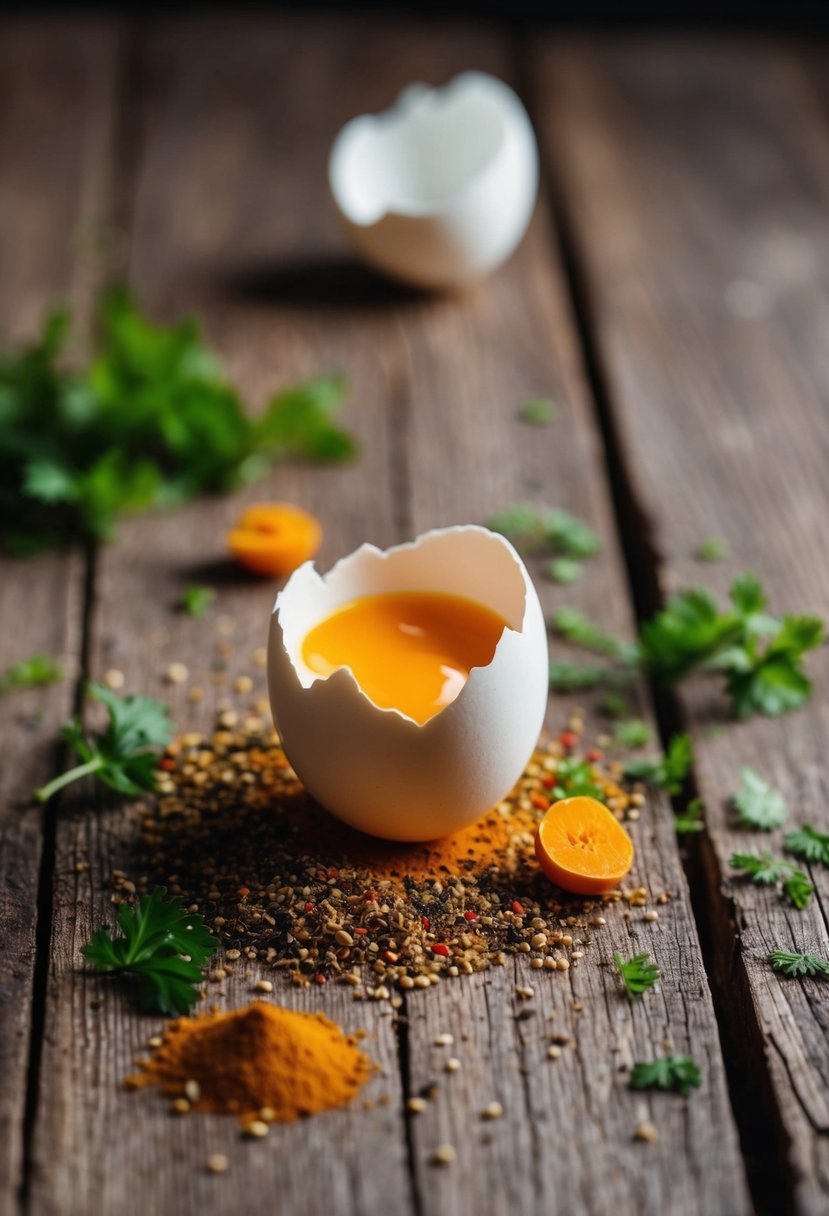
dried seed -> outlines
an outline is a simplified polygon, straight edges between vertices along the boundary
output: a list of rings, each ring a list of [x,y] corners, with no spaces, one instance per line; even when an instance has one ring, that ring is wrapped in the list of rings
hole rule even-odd
[[[457,1154],[453,1146],[449,1144],[442,1144],[435,1150],[434,1157],[434,1162],[439,1165],[448,1165],[455,1162]]]
[[[226,1173],[229,1168],[229,1159],[223,1154],[216,1153],[208,1156],[206,1162],[208,1171],[214,1174]]]
[[[487,1105],[482,1112],[482,1118],[486,1120],[495,1120],[501,1118],[504,1112],[501,1103],[497,1101],[493,1101]]]

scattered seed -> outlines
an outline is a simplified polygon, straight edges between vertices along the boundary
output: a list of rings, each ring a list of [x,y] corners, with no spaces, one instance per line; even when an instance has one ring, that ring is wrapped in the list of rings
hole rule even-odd
[[[237,693],[244,694],[250,692],[253,687],[253,681],[249,676],[243,675],[239,675],[234,681],[233,685],[234,689]]]
[[[103,675],[103,683],[111,690],[116,691],[124,686],[125,680],[125,676],[123,672],[117,669],[110,669]]]
[[[657,1129],[652,1122],[641,1122],[635,1127],[634,1135],[636,1139],[648,1142],[655,1142],[659,1138]]]
[[[504,1112],[501,1103],[497,1101],[493,1101],[486,1106],[482,1112],[482,1118],[486,1120],[495,1120],[501,1118]]]
[[[655,922],[659,920],[659,913],[655,909],[651,909],[645,912],[644,920],[648,922]]]
[[[454,1042],[454,1036],[449,1033],[441,1033],[434,1038],[434,1046],[451,1046]]]
[[[229,1167],[229,1159],[223,1154],[216,1153],[209,1155],[206,1162],[208,1171],[214,1174],[220,1174],[228,1171]]]
[[[548,1059],[554,1060],[559,1059],[562,1053],[560,1047],[553,1044],[548,1047],[547,1052]]]
[[[269,1129],[269,1125],[261,1119],[255,1119],[244,1124],[243,1132],[246,1136],[260,1138],[268,1135]]]
[[[189,1112],[191,1108],[190,1102],[185,1097],[180,1097],[173,1100],[170,1105],[170,1110],[176,1114],[183,1114]]]
[[[271,993],[273,990],[273,984],[271,981],[260,979],[253,986],[255,991],[265,993]]]
[[[185,1082],[184,1092],[186,1097],[191,1104],[197,1103],[201,1095],[200,1084],[196,1081],[192,1079]]]
[[[172,684],[181,684],[186,682],[189,676],[188,668],[181,662],[172,662],[167,669],[166,676],[167,681]]]
[[[420,1097],[411,1097],[406,1104],[406,1109],[409,1113],[414,1114],[422,1113],[427,1107],[427,1103],[425,1099]]]
[[[445,1061],[444,1069],[446,1072],[453,1073],[459,1071],[461,1068],[461,1061],[455,1057],[451,1057]]]
[[[448,1165],[455,1162],[457,1154],[453,1146],[449,1144],[442,1144],[435,1150],[434,1157],[434,1162],[439,1165]]]

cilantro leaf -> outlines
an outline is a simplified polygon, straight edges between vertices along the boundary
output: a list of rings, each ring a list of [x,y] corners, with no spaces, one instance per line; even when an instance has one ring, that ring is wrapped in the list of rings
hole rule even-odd
[[[786,616],[762,653],[758,653],[753,638],[746,644],[741,655],[734,656],[727,665],[727,685],[736,717],[744,719],[755,713],[776,716],[800,707],[811,697],[812,684],[801,668],[804,655],[824,641],[824,624],[816,617],[804,616]]]
[[[770,830],[781,825],[787,817],[787,809],[783,796],[751,768],[746,766],[741,769],[741,786],[733,796],[732,801],[741,824],[763,830]]]
[[[575,756],[559,759],[556,763],[555,774],[555,783],[552,792],[554,798],[559,799],[580,796],[586,796],[601,800],[604,796],[604,791],[595,778],[591,764],[586,760]]]
[[[206,929],[202,915],[187,913],[179,896],[166,899],[166,889],[162,887],[141,897],[136,908],[122,903],[117,916],[120,935],[113,937],[107,927],[98,928],[82,951],[87,961],[103,972],[127,974],[137,980],[140,1005],[146,1011],[172,1016],[186,1014],[198,998],[197,985],[203,980],[202,968],[220,943]]]
[[[629,643],[605,631],[580,610],[571,606],[560,607],[554,614],[551,623],[555,632],[570,642],[583,648],[606,656],[628,665],[634,664],[638,657],[638,650],[635,644]]]
[[[545,548],[555,554],[575,559],[584,559],[593,556],[601,550],[601,540],[592,528],[566,511],[529,503],[516,503],[491,516],[486,526],[504,535],[523,551],[534,552]]]
[[[535,425],[544,426],[555,420],[559,409],[553,400],[546,398],[534,398],[524,402],[519,411],[519,416],[522,421]]]
[[[635,955],[625,963],[617,951],[614,955],[614,960],[624,984],[628,997],[634,999],[642,995],[652,987],[660,978],[659,968],[650,960],[649,953],[645,952]]]
[[[698,588],[680,592],[670,598],[665,608],[641,626],[640,647],[644,662],[661,679],[668,683],[675,683],[684,677],[693,669],[708,661],[726,647],[739,641],[742,633],[739,621],[733,614],[720,614],[715,598],[708,591]]]
[[[554,549],[569,557],[582,559],[592,557],[601,550],[601,542],[596,532],[587,524],[560,508],[549,512],[544,522],[546,536]]]
[[[704,805],[701,798],[695,796],[688,804],[684,811],[675,817],[674,824],[675,831],[679,835],[695,833],[704,830]]]
[[[190,585],[183,590],[178,606],[180,610],[190,617],[198,618],[204,615],[216,599],[216,593],[214,589],[206,586]]]
[[[265,412],[255,425],[257,447],[276,455],[290,454],[313,460],[341,461],[351,458],[357,449],[353,438],[333,424],[332,419],[342,402],[347,391],[347,382],[343,376],[325,376],[286,390],[272,398]]]
[[[65,723],[63,736],[81,760],[81,764],[54,779],[34,794],[38,801],[45,802],[59,790],[72,782],[92,774],[125,797],[155,788],[155,773],[158,761],[157,748],[166,746],[173,734],[167,707],[157,700],[145,696],[131,695],[121,698],[101,684],[90,684],[88,690],[95,699],[103,703],[108,711],[109,721],[105,732],[89,738],[78,718]]]
[[[803,826],[787,834],[784,841],[784,847],[786,851],[809,862],[814,862],[829,866],[829,833],[822,833],[809,824]]]
[[[699,543],[695,552],[696,558],[701,561],[712,562],[717,562],[728,556],[729,552],[729,547],[728,543],[724,538],[718,537],[711,537],[705,539]]]
[[[561,585],[569,585],[575,582],[580,578],[583,571],[582,563],[577,559],[566,557],[559,557],[552,560],[546,568],[546,573],[552,581]]]
[[[768,852],[758,856],[750,854],[733,854],[730,859],[730,865],[759,885],[774,886],[782,885],[782,893],[796,909],[802,910],[807,906],[814,889],[806,874],[782,859],[775,859]]]
[[[701,1070],[691,1057],[668,1055],[648,1062],[636,1063],[631,1071],[630,1080],[630,1087],[639,1090],[658,1088],[667,1091],[678,1092],[687,1097],[693,1088],[698,1087],[702,1081]]]
[[[785,951],[773,951],[768,956],[774,970],[793,978],[807,976],[829,980],[829,961],[816,955]]]
[[[616,672],[611,668],[603,664],[587,663],[573,663],[565,661],[552,661],[549,666],[550,686],[555,692],[568,693],[587,690],[616,682]]]
[[[684,733],[674,734],[670,740],[665,754],[660,760],[642,759],[629,760],[625,766],[624,775],[630,779],[644,781],[676,796],[681,792],[684,781],[693,762],[693,752],[690,737]]]
[[[631,719],[618,723],[611,738],[611,745],[620,748],[641,748],[649,743],[653,733],[647,723],[640,719]]]
[[[545,509],[530,503],[516,503],[505,508],[490,517],[487,521],[487,525],[491,530],[501,533],[523,551],[534,551],[543,545],[545,538],[545,532],[543,520]]]
[[[13,691],[55,683],[63,680],[63,670],[57,660],[45,653],[39,653],[28,659],[19,661],[13,664],[0,674],[0,695]]]

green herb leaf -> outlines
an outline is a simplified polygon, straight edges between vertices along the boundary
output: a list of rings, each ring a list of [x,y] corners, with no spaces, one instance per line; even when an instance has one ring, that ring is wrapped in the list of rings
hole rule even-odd
[[[624,770],[625,776],[633,780],[640,780],[664,790],[669,794],[676,795],[681,792],[685,778],[693,762],[693,752],[690,738],[687,734],[681,733],[673,736],[670,740],[666,754],[659,760],[637,759],[628,761]]]
[[[651,961],[648,953],[644,952],[636,955],[626,962],[622,960],[620,955],[616,951],[614,958],[620,975],[623,981],[628,997],[634,999],[641,996],[653,986],[660,978],[659,968]]]
[[[583,571],[582,563],[578,560],[567,557],[557,557],[546,568],[547,575],[552,581],[561,585],[568,585],[578,581]]]
[[[545,426],[555,420],[558,412],[558,406],[549,398],[535,398],[525,401],[520,409],[519,414],[522,421],[535,425]]]
[[[92,774],[123,796],[132,796],[155,788],[155,773],[158,761],[156,749],[168,745],[172,735],[172,725],[169,720],[167,707],[155,699],[138,695],[119,697],[103,685],[90,683],[88,690],[93,697],[105,705],[109,716],[108,726],[103,733],[88,738],[79,719],[73,719],[64,725],[64,737],[80,759],[81,764],[54,779],[35,793],[37,800],[44,802],[70,783]]]
[[[716,562],[721,560],[728,556],[729,552],[729,544],[724,538],[718,537],[707,538],[700,542],[695,552],[696,558],[701,561],[712,562]]]
[[[786,861],[773,858],[768,852],[759,856],[748,854],[733,854],[730,860],[730,865],[748,877],[756,884],[770,886],[782,885],[782,893],[796,909],[803,910],[808,904],[814,889],[807,875]]]
[[[649,1062],[635,1063],[630,1076],[630,1087],[637,1090],[654,1089],[677,1092],[687,1097],[693,1088],[698,1087],[702,1081],[701,1070],[691,1057],[668,1055]]]
[[[701,798],[695,797],[688,804],[684,812],[676,816],[674,822],[675,831],[679,835],[695,833],[704,830],[704,804]]]
[[[544,521],[547,539],[556,550],[567,556],[582,559],[592,557],[601,550],[601,542],[597,533],[585,523],[563,510],[551,510]]]
[[[209,960],[219,943],[206,929],[202,915],[187,913],[179,896],[167,899],[165,887],[141,897],[137,907],[121,904],[118,915],[119,936],[112,937],[108,928],[98,928],[87,946],[82,947],[82,953],[90,964],[102,971],[125,974],[137,979],[140,1004],[145,1011],[171,1016],[186,1014],[198,998],[197,985],[203,980],[202,965]]]
[[[198,618],[204,615],[216,600],[216,593],[214,589],[206,586],[192,585],[185,588],[179,602],[180,610],[191,617]]]
[[[807,861],[829,866],[829,833],[822,833],[809,824],[805,825],[786,835],[784,843],[785,850]]]
[[[616,726],[611,739],[611,745],[618,748],[628,749],[633,748],[640,748],[647,745],[651,740],[652,732],[647,723],[640,719],[631,719],[620,723]]]
[[[551,623],[554,631],[568,641],[583,648],[606,656],[627,665],[635,664],[638,657],[638,649],[635,644],[629,643],[605,631],[580,610],[571,606],[565,606],[555,611]]]
[[[549,668],[551,688],[555,691],[565,693],[584,691],[605,685],[614,681],[615,674],[613,669],[601,664],[582,664],[563,661],[552,661]]]
[[[40,653],[28,659],[16,662],[0,674],[0,695],[19,690],[56,683],[63,679],[63,670],[58,661],[48,654]]]
[[[288,454],[314,460],[339,461],[349,459],[355,454],[356,446],[352,438],[333,424],[332,419],[339,408],[347,392],[348,384],[343,376],[329,376],[318,378],[282,392],[272,399],[263,415],[256,423],[257,447],[276,456]]]
[[[829,960],[824,959],[819,956],[786,951],[773,951],[768,956],[774,970],[790,977],[796,978],[806,976],[829,980]]]
[[[505,536],[523,551],[532,552],[542,547],[545,541],[544,519],[547,509],[531,503],[517,503],[509,506],[490,517],[486,523],[489,528]]]
[[[733,804],[741,824],[763,830],[771,830],[781,825],[787,817],[787,809],[783,796],[750,767],[743,767],[741,771],[741,786],[733,796]]]
[[[595,778],[591,764],[587,760],[577,757],[567,757],[557,761],[555,771],[555,784],[551,793],[555,799],[586,796],[601,800],[605,793]]]
[[[697,588],[680,592],[671,598],[665,608],[641,627],[640,646],[643,660],[659,678],[669,683],[677,682],[695,668],[709,661],[726,647],[738,643],[742,635],[741,623],[733,614],[720,614],[715,598],[707,590]]]
[[[800,707],[812,696],[812,684],[802,669],[803,656],[824,641],[824,625],[818,618],[807,616],[786,616],[762,653],[758,653],[753,639],[740,651],[726,660],[723,665],[727,671],[727,686],[736,716],[743,720],[755,713],[776,716]]]
[[[630,708],[625,698],[617,693],[609,692],[604,695],[601,704],[601,708],[604,713],[610,717],[617,720],[624,720],[628,718],[630,714]]]

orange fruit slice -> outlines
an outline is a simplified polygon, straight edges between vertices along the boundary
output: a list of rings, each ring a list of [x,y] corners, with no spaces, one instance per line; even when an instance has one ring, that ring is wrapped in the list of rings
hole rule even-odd
[[[231,553],[238,564],[253,573],[267,577],[286,576],[317,553],[322,540],[322,528],[314,516],[298,507],[288,503],[277,502],[255,505],[245,511],[234,529],[227,534],[227,543]]]
[[[579,895],[595,895],[610,891],[631,869],[634,852],[633,844],[627,832],[604,805],[591,797],[578,796],[559,800],[551,806],[540,823],[536,837],[536,854],[540,865],[549,878],[564,890]]]

